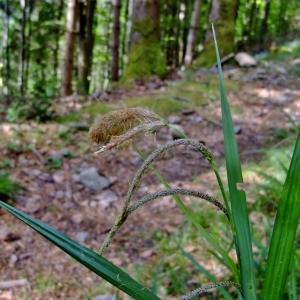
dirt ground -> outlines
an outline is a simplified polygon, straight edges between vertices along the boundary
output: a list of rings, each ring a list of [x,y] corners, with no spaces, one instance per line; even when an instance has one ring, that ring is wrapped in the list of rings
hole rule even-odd
[[[96,156],[93,147],[88,144],[87,131],[72,131],[66,138],[57,136],[63,130],[60,124],[52,123],[38,124],[30,122],[20,125],[2,123],[0,133],[3,138],[0,147],[1,161],[9,160],[11,164],[9,171],[14,179],[21,183],[23,188],[16,198],[14,205],[34,217],[48,223],[73,238],[94,249],[99,248],[121,205],[131,180],[141,161],[131,146]],[[0,211],[0,282],[18,279],[26,279],[28,284],[10,289],[0,289],[0,300],[21,299],[91,299],[94,295],[116,294],[115,290],[94,275],[30,229],[3,211]],[[259,149],[282,143],[281,131],[291,132],[293,125],[293,121],[300,123],[300,78],[288,73],[288,63],[282,64],[278,63],[267,66],[261,66],[251,69],[232,68],[225,71],[225,77],[237,81],[239,88],[229,94],[233,113],[239,147],[243,161],[257,161],[262,157]],[[183,223],[183,218],[171,199],[164,199],[149,205],[133,215],[116,236],[106,256],[119,266],[131,270],[133,262],[143,263],[155,259],[155,246],[152,237],[158,231],[170,234]],[[175,187],[187,187],[199,189],[199,184],[193,179],[201,178],[200,191],[214,193],[215,189],[214,179],[206,164],[195,151],[182,146],[161,158],[155,165]],[[219,101],[212,101],[204,105],[168,118],[179,124],[191,138],[205,142],[206,146],[214,153],[219,163],[223,165],[223,143]],[[84,186],[78,178],[80,170],[93,166],[112,182],[111,186],[103,191],[95,192]],[[138,147],[148,153],[156,147],[172,139],[169,129],[161,129],[154,138],[147,137],[137,142]],[[147,174],[135,198],[163,188],[153,175]],[[48,159],[59,154],[62,149],[67,149],[71,154],[61,159],[62,163],[59,167],[49,167]],[[203,72],[197,75],[199,82],[207,75]],[[19,148],[6,146],[12,142],[18,142]],[[108,205],[104,198],[108,195],[114,198]],[[108,100],[112,105],[118,101],[117,97]],[[35,144],[34,148],[27,149],[28,144]],[[152,93],[150,88],[142,93]]]

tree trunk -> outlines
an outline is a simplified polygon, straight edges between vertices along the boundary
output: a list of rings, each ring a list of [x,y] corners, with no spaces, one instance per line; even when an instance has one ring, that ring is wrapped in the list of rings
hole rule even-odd
[[[63,96],[66,96],[72,94],[72,78],[74,59],[75,44],[76,36],[76,26],[78,15],[78,0],[68,0],[67,14],[66,27],[66,36],[65,55],[62,73],[63,79],[61,92]]]
[[[130,38],[129,57],[129,62],[125,70],[124,79],[125,81],[139,79],[143,80],[152,75],[157,75],[161,77],[165,74],[165,57],[161,50],[160,39],[160,4],[159,0],[133,0],[132,13],[131,17],[132,21],[132,25]]]
[[[112,75],[112,81],[118,81],[119,77],[119,58],[120,38],[120,18],[121,4],[121,0],[113,0],[113,21],[112,42],[112,72],[111,77]]]
[[[191,21],[191,25],[189,31],[187,45],[187,47],[184,62],[186,65],[190,65],[192,63],[194,56],[196,42],[197,38],[197,34],[199,29],[200,16],[201,8],[201,0],[195,0],[194,2],[194,6]]]
[[[19,60],[19,87],[20,95],[23,96],[25,92],[25,84],[24,86],[25,80],[25,75],[26,45],[26,22],[27,12],[26,14],[27,6],[27,0],[20,0],[20,5],[22,9],[21,29],[20,53]]]
[[[88,94],[89,90],[91,69],[92,60],[93,54],[94,36],[93,29],[94,17],[96,6],[96,0],[87,0],[79,3],[79,57],[78,68],[79,84],[78,89],[79,93],[84,95]]]
[[[24,86],[27,87],[28,85],[29,72],[30,62],[30,57],[31,51],[30,47],[31,47],[32,28],[31,15],[33,11],[34,7],[34,0],[29,0],[29,9],[27,18],[28,28],[28,34],[26,38],[27,43],[26,48],[26,56],[25,60],[26,62],[25,69],[24,82]]]
[[[53,58],[54,62],[53,67],[53,75],[57,84],[58,72],[58,60],[59,46],[59,42],[61,34],[61,28],[58,24],[55,30],[56,39],[55,40],[55,44],[53,52]],[[64,0],[60,0],[60,3],[58,8],[57,21],[61,21],[63,13],[64,4]]]
[[[225,56],[235,51],[235,18],[237,6],[237,0],[213,0],[211,9],[210,14],[210,22],[214,23],[220,48],[220,52],[221,56]],[[211,30],[208,30],[206,36],[203,54],[199,58],[197,61],[197,65],[205,66],[210,67],[215,64],[216,61],[214,45]]]
[[[10,16],[9,7],[9,0],[6,0],[5,4],[5,8],[4,27],[3,41],[3,45],[5,48],[5,56],[4,54],[5,67],[4,78],[5,82],[4,87],[5,85],[4,93],[7,97],[7,100],[9,100],[10,92],[10,56],[9,37],[9,14]]]
[[[125,0],[124,6],[124,16],[123,18],[124,22],[122,26],[122,50],[121,65],[121,69],[123,73],[125,62],[125,58],[127,54],[128,48],[128,33],[129,29],[128,26],[129,6],[129,0]]]
[[[264,47],[264,45],[268,31],[268,20],[270,12],[271,6],[271,0],[266,0],[264,14],[263,21],[261,26],[260,39],[260,46],[262,50]]]
[[[178,18],[180,7],[178,1],[172,1],[167,5],[165,14],[172,16],[169,21],[166,36],[167,40],[166,51],[166,61],[168,66],[177,66],[178,62],[178,58],[177,56],[179,52],[179,41],[178,41],[180,33],[180,22]]]
[[[184,17],[183,21],[182,40],[182,44],[183,44],[182,48],[182,52],[181,63],[183,64],[186,53],[187,47],[188,35],[190,23],[191,13],[192,10],[191,3],[189,0],[185,0],[184,3]]]

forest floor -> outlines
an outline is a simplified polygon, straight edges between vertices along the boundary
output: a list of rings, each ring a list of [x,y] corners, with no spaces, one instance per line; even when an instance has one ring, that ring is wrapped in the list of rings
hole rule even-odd
[[[181,126],[189,137],[204,142],[212,151],[222,167],[224,156],[217,75],[214,71],[202,70],[180,74],[176,80],[161,82],[154,81],[128,90],[116,90],[99,101],[93,100],[88,104],[73,97],[57,103],[56,109],[62,114],[56,121],[44,123],[27,122],[20,124],[2,123],[0,129],[1,138],[0,153],[2,159],[1,169],[8,171],[13,179],[19,182],[22,187],[15,200],[15,205],[30,215],[47,223],[93,249],[98,249],[121,206],[129,184],[142,161],[131,146],[103,154],[94,155],[94,147],[89,144],[86,128],[98,114],[126,106],[146,106],[167,118],[170,122]],[[191,271],[189,264],[178,253],[178,240],[183,249],[195,255],[218,278],[226,278],[226,272],[207,252],[196,232],[185,221],[171,198],[165,198],[152,203],[133,214],[114,239],[106,256],[117,265],[127,269],[136,278],[149,285],[158,285],[161,294],[174,295],[174,300],[181,293],[198,285],[201,278]],[[233,67],[225,68],[225,75],[241,157],[244,165],[256,164],[265,159],[266,149],[271,147],[279,148],[293,143],[295,124],[300,122],[300,76],[291,71],[295,60],[261,62],[257,67],[248,69]],[[27,279],[28,285],[0,291],[0,299],[91,299],[98,295],[117,295],[117,291],[24,225],[5,213],[0,211],[0,282],[16,279]],[[219,196],[213,174],[206,163],[191,149],[180,147],[161,158],[155,165],[175,187],[193,188]],[[104,190],[95,192],[82,183],[80,174],[92,166],[111,183]],[[159,145],[172,140],[172,133],[167,129],[161,129],[154,138],[146,137],[137,142],[137,147],[147,154]],[[198,210],[209,231],[219,217],[210,207],[194,199],[184,199]],[[135,198],[163,188],[153,174],[147,174]],[[256,177],[251,173],[246,179],[246,183],[251,186]],[[127,299],[119,294],[120,299]]]

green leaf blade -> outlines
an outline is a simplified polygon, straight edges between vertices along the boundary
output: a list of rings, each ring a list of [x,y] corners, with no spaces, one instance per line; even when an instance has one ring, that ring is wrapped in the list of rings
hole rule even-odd
[[[125,272],[95,252],[88,248],[83,246],[46,224],[32,218],[26,214],[11,206],[4,202],[0,201],[0,207],[2,208],[29,226],[72,257],[86,267],[127,294],[136,299],[159,300],[160,298],[153,294],[149,289],[144,287],[136,281]]]
[[[281,200],[279,204],[269,250],[265,279],[263,287],[262,296],[262,300],[277,300],[281,299],[285,290],[290,268],[290,264],[294,254],[296,233],[299,222],[300,214],[300,130],[299,132],[293,155],[285,183],[283,188]]]
[[[214,27],[212,26],[216,52],[220,86],[222,116],[224,140],[226,165],[230,198],[232,218],[234,225],[236,237],[236,245],[239,263],[241,271],[241,283],[244,299],[256,299],[255,284],[254,268],[250,227],[246,201],[246,196],[244,191],[238,189],[238,185],[243,182],[241,166],[234,130],[229,103],[227,99],[220,58]]]

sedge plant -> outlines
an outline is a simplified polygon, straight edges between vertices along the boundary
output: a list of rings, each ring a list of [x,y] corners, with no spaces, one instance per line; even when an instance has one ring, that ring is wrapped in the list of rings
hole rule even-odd
[[[132,213],[151,202],[166,196],[172,196],[180,210],[191,224],[195,226],[200,236],[204,238],[210,250],[218,260],[228,268],[232,275],[232,280],[217,282],[217,278],[198,264],[198,270],[204,272],[211,283],[201,286],[185,295],[181,299],[194,299],[212,289],[218,289],[226,299],[233,299],[226,289],[230,286],[238,290],[239,299],[254,300],[258,298],[264,300],[278,300],[282,298],[286,288],[289,273],[293,271],[292,264],[295,247],[295,241],[300,212],[300,134],[299,132],[285,182],[283,186],[270,242],[267,248],[268,255],[266,267],[262,275],[256,272],[252,248],[252,234],[243,182],[242,172],[229,103],[227,98],[215,32],[213,27],[213,32],[216,52],[220,86],[225,155],[229,195],[225,191],[225,186],[219,173],[217,164],[211,151],[200,142],[187,138],[182,132],[182,139],[171,142],[161,146],[144,159],[142,166],[138,170],[130,186],[121,210],[98,253],[93,250],[83,246],[46,224],[33,218],[4,202],[0,201],[0,207],[22,221],[90,270],[133,298],[141,300],[154,299],[160,299],[158,295],[137,281],[124,271],[106,259],[104,255],[114,236]],[[194,148],[208,163],[214,172],[223,197],[222,201],[200,191],[175,188],[157,171],[153,165],[160,155],[178,146],[185,146]],[[97,153],[113,149],[146,132],[152,132],[163,126],[171,126],[157,115],[147,110],[139,108],[132,108],[110,113],[92,126],[90,132],[90,138],[98,144],[103,143]],[[200,222],[195,212],[185,204],[181,197],[182,195],[195,197],[207,202],[225,215],[226,225],[233,238],[233,248],[236,252],[237,262],[228,253],[228,249],[222,246],[217,237],[207,232]],[[166,189],[145,196],[137,201],[132,201],[133,196],[141,182],[143,176],[147,170],[152,170]],[[262,291],[257,290],[257,276],[264,276],[258,281],[262,282]],[[187,253],[183,253],[187,258],[192,259]]]

